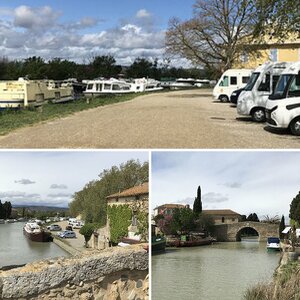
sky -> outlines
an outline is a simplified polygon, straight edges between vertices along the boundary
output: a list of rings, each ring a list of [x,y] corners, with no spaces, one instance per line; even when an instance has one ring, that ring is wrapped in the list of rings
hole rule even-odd
[[[0,198],[2,202],[9,201],[14,205],[20,205],[24,204],[31,205],[43,205],[61,207],[67,207],[74,193],[81,190],[89,181],[99,179],[98,175],[105,169],[109,169],[114,165],[118,166],[126,162],[131,159],[138,159],[142,163],[148,160],[148,152],[144,151],[117,151],[75,151],[21,151],[13,152],[0,151]]]
[[[165,0],[161,1],[155,0],[112,0],[108,1],[98,0],[38,0],[0,0],[0,47],[1,55],[11,59],[21,59],[33,56],[40,56],[47,60],[56,57],[75,61],[80,63],[86,62],[95,55],[113,55],[118,64],[130,65],[136,57],[157,58],[163,59],[164,53],[164,37],[170,18],[177,17],[183,20],[191,18],[195,0]]]
[[[248,151],[208,151],[204,152],[152,152],[152,170],[151,174],[152,180],[151,200],[152,209],[160,205],[168,203],[180,203],[193,205],[199,184],[201,186],[203,209],[230,209],[238,213],[248,215],[255,212],[259,216],[288,216],[291,200],[300,192],[300,152]]]

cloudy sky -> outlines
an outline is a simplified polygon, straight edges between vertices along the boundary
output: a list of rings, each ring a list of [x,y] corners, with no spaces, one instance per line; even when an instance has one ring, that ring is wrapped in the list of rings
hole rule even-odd
[[[239,213],[248,215],[255,212],[260,216],[269,215],[269,216],[282,215],[288,216],[290,203],[300,190],[300,152],[245,152],[241,151],[237,152],[230,151],[224,152],[213,151],[215,152],[153,152],[152,157],[152,208],[165,203],[186,203],[192,205],[197,194],[197,188],[200,184],[202,191],[202,201],[204,209],[231,209]]]
[[[18,204],[39,205],[45,205],[61,207],[66,207],[71,200],[73,193],[80,190],[90,181],[98,178],[99,174],[105,169],[109,169],[114,165],[119,165],[131,159],[139,159],[141,162],[148,161],[148,152],[132,152],[127,151],[119,152],[113,151],[109,152],[105,151],[87,152],[83,151],[77,152],[62,151],[42,152],[4,152],[0,151],[0,198],[2,202],[9,201],[14,205]]]
[[[89,0],[85,1],[79,0],[0,0],[0,47],[1,55],[13,59],[19,59],[34,56],[40,56],[46,59],[50,59],[56,57],[83,62],[95,55],[113,55],[120,64],[131,64],[136,57],[141,56],[151,58],[162,57],[164,52],[164,35],[167,28],[169,19],[175,16],[185,20],[191,17],[194,0],[150,0],[112,0],[108,1],[98,0]]]

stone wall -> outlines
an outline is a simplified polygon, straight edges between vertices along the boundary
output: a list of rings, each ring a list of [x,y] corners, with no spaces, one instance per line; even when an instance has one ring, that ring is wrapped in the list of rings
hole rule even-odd
[[[21,268],[0,272],[0,299],[6,300],[23,299],[87,299],[107,300],[110,299],[148,299],[148,253],[140,246],[135,245],[124,248],[114,247],[100,253],[95,251],[84,255],[71,258],[61,258],[53,260],[45,260],[28,264]]]

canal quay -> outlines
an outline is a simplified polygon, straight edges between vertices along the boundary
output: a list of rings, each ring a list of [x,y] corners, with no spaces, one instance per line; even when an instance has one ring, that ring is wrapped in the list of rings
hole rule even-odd
[[[167,248],[165,253],[154,255],[152,258],[152,300],[200,299],[211,300],[220,299],[225,300],[242,299],[245,293],[247,288],[259,282],[265,282],[271,280],[273,274],[279,263],[280,257],[280,252],[267,252],[265,242],[259,242],[256,240],[247,239],[240,242],[230,242],[218,243],[206,246],[187,248]]]
[[[23,233],[24,222],[17,222],[13,223],[0,224],[0,268],[7,266],[14,265],[20,265],[28,263],[39,260],[53,258],[62,256],[66,257],[70,256],[68,253],[52,242],[46,243],[39,243],[30,241]]]

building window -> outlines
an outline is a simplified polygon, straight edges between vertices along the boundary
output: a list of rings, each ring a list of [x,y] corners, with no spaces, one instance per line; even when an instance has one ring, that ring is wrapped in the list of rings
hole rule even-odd
[[[235,220],[235,218],[232,218],[233,223]]]
[[[225,217],[222,217],[222,223],[226,222],[225,221]]]
[[[269,56],[271,61],[276,62],[278,61],[278,49],[270,49],[270,54]]]

